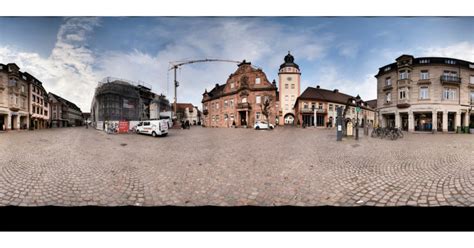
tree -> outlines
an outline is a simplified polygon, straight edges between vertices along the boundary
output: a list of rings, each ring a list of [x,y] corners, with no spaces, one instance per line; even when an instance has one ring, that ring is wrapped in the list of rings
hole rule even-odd
[[[262,115],[265,116],[266,119],[268,123],[270,123],[269,118],[269,117],[271,113],[271,101],[272,101],[271,97],[266,97],[266,98],[261,106],[262,111]]]

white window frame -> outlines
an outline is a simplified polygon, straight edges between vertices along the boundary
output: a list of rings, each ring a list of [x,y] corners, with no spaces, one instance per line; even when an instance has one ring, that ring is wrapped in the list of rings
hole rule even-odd
[[[285,89],[288,89],[289,88],[289,84],[285,84]]]
[[[227,108],[228,106],[228,102],[226,99],[224,102],[224,108]]]
[[[230,85],[231,89],[233,89],[235,87],[234,82],[231,82]]]
[[[261,80],[258,76],[255,81],[255,84],[261,84]]]
[[[257,95],[256,98],[256,104],[261,104],[261,96]]]
[[[423,87],[420,87],[419,92],[419,99],[420,99],[424,100],[429,99],[429,87],[425,86],[421,86]]]
[[[444,88],[443,91],[443,100],[455,100],[456,98],[456,89],[452,88]]]
[[[247,98],[245,97],[241,99],[242,103],[247,103]]]
[[[470,78],[470,84],[474,84],[474,75],[471,75]]]
[[[390,103],[391,101],[391,92],[387,92],[385,95],[385,101],[386,103]]]
[[[295,89],[295,84],[291,84],[291,89]]]
[[[230,100],[229,103],[231,108],[235,107],[234,106],[234,100]]]
[[[409,74],[410,74],[409,70],[402,70],[400,71],[399,72],[399,78],[400,80],[407,79],[409,78]]]
[[[407,99],[407,89],[405,88],[403,88],[399,90],[399,99],[402,100]]]
[[[387,77],[386,79],[385,77],[385,84],[386,86],[390,86],[391,84],[391,77]]]
[[[429,78],[429,71],[427,70],[422,70],[420,73],[420,79],[423,80],[428,80]]]
[[[285,101],[288,101],[289,100],[289,96],[287,95],[285,95]]]

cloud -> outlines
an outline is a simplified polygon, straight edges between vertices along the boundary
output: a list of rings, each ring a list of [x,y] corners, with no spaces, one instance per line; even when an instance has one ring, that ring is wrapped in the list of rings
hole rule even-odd
[[[359,50],[359,45],[355,42],[343,42],[336,46],[336,47],[338,50],[339,55],[349,58],[354,58],[356,57]]]
[[[465,41],[454,44],[446,46],[426,47],[421,47],[417,49],[419,54],[420,55],[416,57],[426,56],[439,57],[448,57],[460,59],[470,61],[474,61],[474,43],[469,42]]]
[[[79,105],[84,112],[88,112],[93,92],[98,80],[98,78],[92,68],[92,66],[95,62],[95,57],[93,53],[86,45],[87,37],[99,23],[99,19],[95,18],[74,17],[65,19],[58,32],[56,42],[51,54],[48,58],[42,58],[38,53],[26,53],[7,46],[0,48],[0,60],[3,61],[16,63],[20,67],[22,71],[27,71],[43,82],[43,85],[48,92],[52,92],[61,96]]]

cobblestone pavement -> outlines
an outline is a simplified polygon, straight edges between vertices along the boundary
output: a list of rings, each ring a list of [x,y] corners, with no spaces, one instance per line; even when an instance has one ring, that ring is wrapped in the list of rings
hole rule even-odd
[[[272,131],[244,129],[219,129],[194,127],[189,130],[171,130],[167,137],[154,138],[150,136],[132,134],[110,135],[93,129],[77,128],[52,129],[35,131],[13,131],[0,134],[0,205],[38,206],[47,205],[71,206],[98,205],[116,206],[121,205],[180,205],[185,206],[208,205],[259,205],[268,206],[279,205],[394,206],[409,205],[426,206],[459,205],[474,205],[474,135],[460,134],[406,134],[404,139],[393,141],[367,137],[362,136],[358,142],[352,139],[336,142],[335,130],[286,128],[279,127]]]

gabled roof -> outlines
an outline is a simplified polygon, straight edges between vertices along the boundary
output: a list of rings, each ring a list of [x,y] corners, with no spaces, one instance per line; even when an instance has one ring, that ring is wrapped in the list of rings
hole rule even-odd
[[[295,101],[295,107],[299,100],[317,100],[321,101],[338,103],[342,104],[346,104],[349,99],[349,98],[353,98],[353,96],[343,93],[342,93],[337,90],[329,90],[320,88],[308,87],[297,99],[296,103]],[[354,107],[354,104],[350,104],[348,105],[353,105]],[[361,107],[364,108],[366,107]]]
[[[57,95],[50,92],[48,93],[50,94],[57,99],[57,100],[66,105],[70,108],[74,109],[78,111],[82,112],[81,110],[78,106],[71,102]]]
[[[373,109],[376,109],[377,107],[377,99],[372,100],[366,101],[367,105]]]
[[[192,112],[193,112],[194,106],[190,103],[177,103],[176,106],[177,110],[175,111],[180,112],[184,111],[182,112],[184,112],[186,108],[189,108],[189,111]]]

